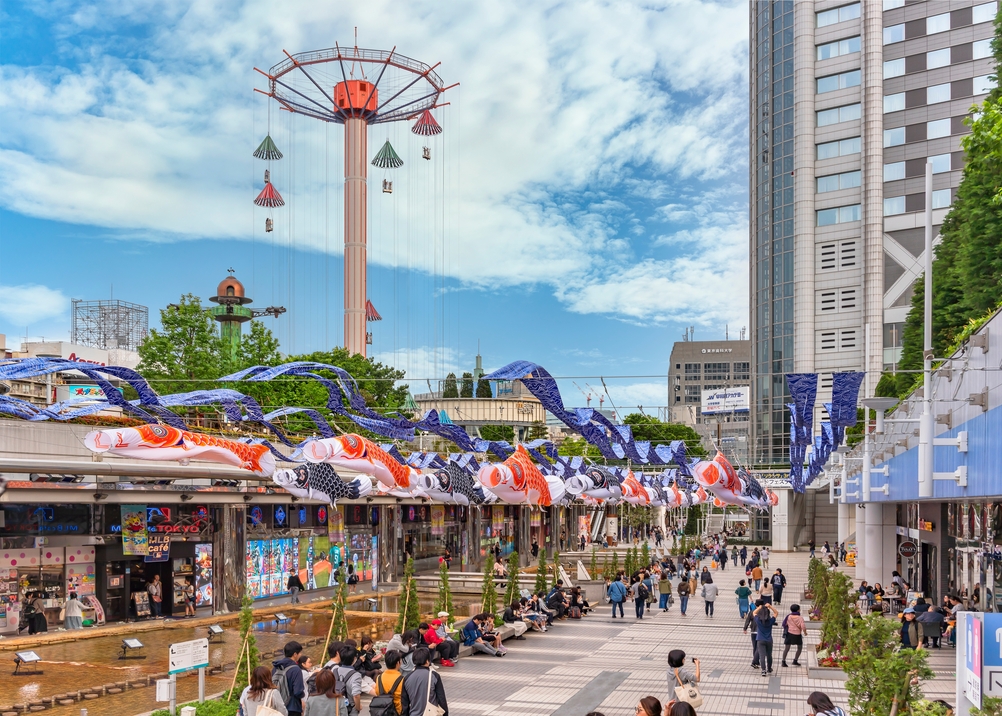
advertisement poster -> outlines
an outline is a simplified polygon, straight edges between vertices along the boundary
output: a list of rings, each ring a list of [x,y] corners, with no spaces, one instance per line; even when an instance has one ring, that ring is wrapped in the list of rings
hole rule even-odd
[[[94,595],[96,592],[96,570],[94,562],[89,564],[75,564],[66,566],[66,581],[67,593],[72,592],[76,592],[81,598],[88,595]]]
[[[578,535],[585,537],[586,543],[591,541],[590,533],[591,531],[591,515],[582,515],[578,517]]]
[[[344,514],[342,506],[332,506],[328,513],[328,536],[331,544],[339,544],[344,542]]]
[[[352,534],[350,540],[348,554],[347,558],[353,566],[359,582],[373,579],[372,548],[372,539],[370,535],[364,534]]]
[[[148,535],[148,550],[145,558],[145,562],[168,562],[170,545],[170,535],[166,533],[152,533]]]
[[[253,599],[285,593],[285,585],[289,576],[299,568],[298,539],[276,539],[274,540],[249,540],[247,544],[246,566],[247,588]]]
[[[494,505],[492,508],[492,534],[496,537],[500,537],[503,530],[504,522],[504,506]]]
[[[121,530],[123,550],[123,555],[136,556],[144,556],[148,554],[147,510],[146,505],[121,505]]]
[[[213,574],[212,563],[212,543],[195,544],[195,563],[194,568],[196,593],[195,598],[197,607],[212,606],[212,578]]]
[[[541,527],[542,523],[542,515],[540,511],[534,510],[530,512],[530,527],[535,528]]]
[[[982,630],[981,615],[973,613],[964,613],[966,634],[965,645],[965,664],[966,668],[965,695],[976,707],[981,708],[982,686],[981,679],[982,657]]]
[[[378,536],[374,535],[373,534],[371,544],[371,552],[372,568],[371,587],[374,592],[378,590],[378,573],[379,563]]]
[[[445,535],[445,505],[431,505],[431,535]]]

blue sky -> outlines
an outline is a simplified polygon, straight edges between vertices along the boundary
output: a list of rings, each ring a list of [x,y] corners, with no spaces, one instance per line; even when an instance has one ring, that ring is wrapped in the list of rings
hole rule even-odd
[[[374,353],[420,381],[471,368],[478,343],[489,369],[522,357],[540,363],[556,375],[604,376],[617,405],[664,405],[665,373],[671,345],[690,324],[700,339],[722,338],[726,323],[733,338],[747,322],[747,4],[743,2],[529,2],[501,4],[432,2],[300,3],[129,1],[81,3],[58,1],[3,4],[4,41],[0,46],[0,276],[0,331],[12,345],[27,337],[66,338],[69,333],[69,298],[121,298],[159,309],[187,291],[207,298],[232,266],[258,305],[285,305],[290,313],[269,323],[289,353],[313,350],[341,342],[341,128],[269,110],[255,66],[267,68],[292,52],[350,44],[357,25],[360,47],[391,49],[434,64],[447,83],[461,82],[436,115],[446,132],[432,141],[433,161],[419,160],[421,141],[400,124],[370,130],[370,155],[388,138],[406,161],[393,175],[394,195],[378,193],[381,170],[370,173],[370,297],[385,319],[374,327]],[[272,165],[273,181],[288,203],[273,213],[277,231],[263,234],[265,212],[252,206],[265,165],[249,156],[268,129],[286,156]]]

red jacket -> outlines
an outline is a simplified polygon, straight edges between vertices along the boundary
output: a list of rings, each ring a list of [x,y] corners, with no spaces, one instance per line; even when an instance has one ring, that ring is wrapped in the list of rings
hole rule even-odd
[[[434,628],[429,628],[423,636],[423,639],[429,647],[433,647],[439,643],[441,643],[443,640],[439,637]]]

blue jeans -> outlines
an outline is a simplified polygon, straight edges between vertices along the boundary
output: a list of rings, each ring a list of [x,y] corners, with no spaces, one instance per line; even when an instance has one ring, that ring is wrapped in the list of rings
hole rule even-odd
[[[755,579],[754,582],[754,590],[757,591],[760,589],[762,579]]]
[[[642,618],[646,604],[646,599],[638,597],[634,599],[635,603],[635,610],[637,618]]]
[[[667,609],[668,605],[668,600],[669,596],[668,593],[661,593],[659,601],[659,608],[663,610]]]
[[[686,614],[687,607],[689,596],[687,595],[681,595],[680,598],[680,610],[683,615]]]
[[[612,601],[612,617],[615,618],[616,614],[617,606],[619,610],[620,617],[626,618],[623,611],[623,601]]]
[[[749,598],[738,598],[739,613],[742,618],[746,616],[749,610]]]

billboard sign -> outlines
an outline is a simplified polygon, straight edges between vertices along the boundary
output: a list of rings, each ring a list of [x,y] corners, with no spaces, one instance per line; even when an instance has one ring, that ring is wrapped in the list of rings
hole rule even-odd
[[[748,412],[750,408],[750,388],[746,386],[736,387],[702,391],[702,401],[701,414],[706,414],[740,412]]]

